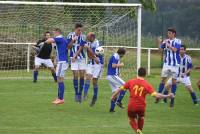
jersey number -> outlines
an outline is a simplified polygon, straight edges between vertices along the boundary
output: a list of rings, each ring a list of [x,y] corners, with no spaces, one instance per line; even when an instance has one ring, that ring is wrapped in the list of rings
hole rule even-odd
[[[144,92],[144,87],[136,85],[133,87],[133,89],[135,92],[136,97],[137,95],[142,96],[143,90]]]

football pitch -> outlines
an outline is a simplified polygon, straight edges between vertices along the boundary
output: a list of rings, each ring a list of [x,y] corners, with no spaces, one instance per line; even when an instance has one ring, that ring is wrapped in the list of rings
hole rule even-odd
[[[111,92],[107,81],[103,79],[99,81],[99,97],[95,107],[89,107],[92,94],[92,86],[89,91],[89,99],[80,104],[74,102],[74,93],[72,81],[68,79],[64,81],[66,86],[65,95],[65,101],[64,105],[60,105],[58,106],[51,104],[57,93],[57,85],[51,80],[41,80],[33,84],[31,80],[0,80],[0,134],[135,134],[129,125],[126,110],[116,107],[116,113],[109,113],[110,98]],[[200,134],[200,106],[193,106],[190,96],[183,86],[179,85],[175,102],[175,109],[170,109],[168,105],[163,103],[155,104],[154,101],[155,99],[148,96],[147,99],[147,108],[143,133],[146,134]],[[197,89],[196,85],[197,79],[200,73],[197,71],[193,71],[193,75],[192,80],[194,89],[199,97],[200,93]],[[155,75],[147,78],[156,88],[159,83],[159,75]],[[127,93],[123,101],[126,106],[128,101],[129,93]]]

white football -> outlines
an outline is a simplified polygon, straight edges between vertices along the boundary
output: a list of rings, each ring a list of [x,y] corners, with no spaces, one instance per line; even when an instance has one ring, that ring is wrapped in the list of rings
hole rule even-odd
[[[104,54],[104,50],[103,47],[97,47],[95,50],[95,54],[98,55],[103,55]]]

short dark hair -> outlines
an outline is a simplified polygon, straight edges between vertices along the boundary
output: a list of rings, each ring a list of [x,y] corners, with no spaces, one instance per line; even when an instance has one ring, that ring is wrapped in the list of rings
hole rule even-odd
[[[125,55],[126,51],[125,48],[119,48],[117,51],[118,54],[121,55]]]
[[[47,32],[44,32],[43,36],[46,37],[46,34],[50,34],[51,36],[51,32],[49,31],[45,31]]]
[[[183,45],[180,46],[184,48],[184,50],[186,50],[186,45],[181,44]]]
[[[146,69],[144,67],[140,67],[138,70],[138,76],[143,77],[147,76],[146,75]]]
[[[76,23],[75,25],[75,29],[80,28],[82,28],[84,26],[80,23]]]
[[[176,36],[176,29],[172,27],[168,28],[168,30],[169,31],[175,34]]]
[[[61,35],[62,32],[60,28],[55,28],[54,31],[59,32]]]
[[[47,35],[45,34],[51,34],[51,32],[50,31],[47,31],[43,34]]]

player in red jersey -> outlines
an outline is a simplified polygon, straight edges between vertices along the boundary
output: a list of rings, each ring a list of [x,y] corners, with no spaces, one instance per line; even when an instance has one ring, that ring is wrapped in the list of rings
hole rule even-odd
[[[138,71],[138,77],[134,79],[132,79],[127,82],[119,89],[113,94],[112,99],[115,99],[119,93],[123,90],[129,90],[130,94],[130,97],[128,107],[128,115],[131,127],[134,129],[137,134],[142,134],[142,131],[144,123],[144,119],[145,113],[146,103],[145,99],[147,94],[151,94],[151,96],[161,99],[166,98],[172,98],[175,96],[171,93],[168,95],[163,95],[159,93],[157,93],[154,89],[144,78],[146,75],[146,69],[141,67]]]

